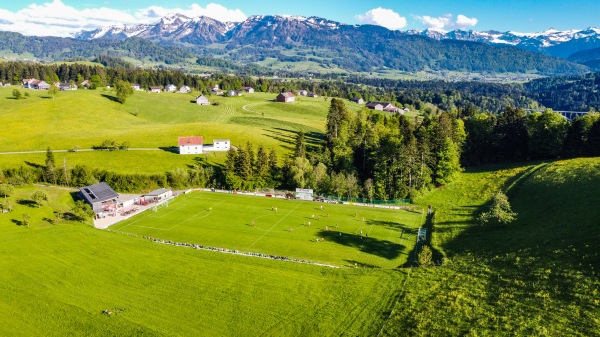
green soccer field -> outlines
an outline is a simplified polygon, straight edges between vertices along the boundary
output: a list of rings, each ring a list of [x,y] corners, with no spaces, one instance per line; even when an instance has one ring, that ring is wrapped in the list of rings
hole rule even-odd
[[[150,210],[110,227],[110,229],[154,238],[201,245],[283,256],[339,266],[365,265],[386,268],[394,268],[403,265],[413,251],[417,231],[423,222],[423,216],[420,211],[398,210],[280,199],[232,194],[196,191],[173,199],[168,207],[159,208],[156,212]]]

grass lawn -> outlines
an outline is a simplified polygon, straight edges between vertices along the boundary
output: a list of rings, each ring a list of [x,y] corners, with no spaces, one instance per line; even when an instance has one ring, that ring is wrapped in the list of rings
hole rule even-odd
[[[47,336],[83,335],[90,336],[125,335],[152,336],[282,336],[303,335],[307,336],[374,335],[380,330],[388,316],[405,273],[383,269],[347,268],[337,269],[196,250],[153,243],[147,240],[117,233],[97,230],[85,225],[63,221],[54,225],[43,219],[52,215],[53,209],[71,202],[69,191],[53,188],[44,189],[51,195],[50,203],[39,208],[15,202],[29,197],[38,187],[18,188],[11,198],[17,205],[13,212],[0,215],[0,309],[3,313],[0,336],[42,335]],[[31,215],[31,228],[17,225],[23,211]],[[112,311],[111,315],[102,314],[104,310]]]
[[[158,212],[148,211],[110,227],[114,230],[157,238],[224,248],[278,255],[341,266],[359,265],[387,268],[396,268],[405,264],[414,247],[417,229],[422,225],[423,215],[419,212],[319,203],[310,201],[288,200],[210,192],[195,192],[177,197],[167,208],[159,208]],[[316,238],[326,239],[317,243]]]

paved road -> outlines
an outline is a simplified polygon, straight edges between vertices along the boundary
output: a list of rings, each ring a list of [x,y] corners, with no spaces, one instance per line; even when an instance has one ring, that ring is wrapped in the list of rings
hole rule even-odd
[[[118,150],[121,151],[175,151],[179,149],[174,147],[175,148],[129,148],[126,150]],[[35,150],[31,151],[24,151],[4,152],[0,152],[0,155],[15,154],[23,154],[42,153],[46,153],[46,150]],[[106,150],[86,149],[79,149],[75,152],[83,152],[102,151]],[[66,152],[72,152],[69,150],[51,150],[55,153]]]

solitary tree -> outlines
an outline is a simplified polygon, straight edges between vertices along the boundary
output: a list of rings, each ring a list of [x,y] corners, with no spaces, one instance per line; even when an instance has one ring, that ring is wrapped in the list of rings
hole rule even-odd
[[[4,197],[4,198],[8,197],[14,192],[14,188],[12,185],[8,184],[0,184],[0,197]]]
[[[9,200],[5,200],[1,202],[0,203],[0,208],[1,208],[3,212],[12,212],[14,208],[14,207],[13,203]]]
[[[116,94],[117,98],[120,103],[125,103],[126,99],[133,94],[133,88],[132,88],[130,83],[126,81],[120,80],[115,84]]]
[[[22,94],[21,93],[18,89],[14,89],[12,93],[12,96],[16,99],[18,100],[22,98]]]
[[[55,159],[52,150],[48,146],[46,153],[45,167],[44,169],[45,177],[47,182],[50,183],[56,184],[56,178]]]
[[[482,225],[488,224],[503,225],[510,223],[516,220],[517,213],[513,212],[510,205],[508,198],[503,192],[499,191],[494,195],[490,209],[486,212],[482,213],[479,218]]]
[[[49,88],[49,94],[52,95],[53,101],[54,99],[54,97],[58,94],[59,90],[59,89],[56,85],[52,84]]]
[[[41,207],[42,203],[48,201],[48,196],[46,193],[46,192],[38,190],[39,191],[34,192],[32,196],[32,200],[38,205],[38,208]]]
[[[23,224],[25,227],[26,225],[28,229],[29,227],[30,222],[30,218],[29,214],[25,213],[23,215]]]

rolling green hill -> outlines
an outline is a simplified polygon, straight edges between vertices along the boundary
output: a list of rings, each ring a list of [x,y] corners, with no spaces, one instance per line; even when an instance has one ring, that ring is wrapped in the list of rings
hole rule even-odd
[[[432,243],[445,258],[443,267],[413,270],[393,314],[388,335],[406,334],[424,336],[454,335],[593,336],[600,331],[599,275],[600,255],[597,244],[600,233],[599,213],[595,204],[600,196],[600,158],[563,161],[505,168],[490,167],[464,173],[459,181],[431,194],[420,202],[431,203],[437,209]],[[493,191],[501,187],[508,188],[508,195],[518,216],[517,221],[505,227],[481,228],[474,219],[484,208]]]
[[[255,93],[240,97],[210,96],[211,106],[199,106],[194,102],[196,94],[157,93],[136,92],[123,104],[114,102],[114,92],[102,90],[81,90],[60,92],[54,97],[43,91],[20,89],[29,93],[30,97],[19,100],[12,99],[12,88],[0,88],[0,97],[3,101],[0,110],[3,127],[0,131],[0,152],[44,150],[48,147],[54,150],[66,150],[74,147],[91,148],[106,139],[112,139],[119,143],[128,142],[131,148],[169,148],[177,145],[177,136],[203,135],[206,144],[215,139],[230,138],[233,145],[245,145],[247,141],[257,144],[262,144],[267,148],[274,148],[282,155],[293,149],[293,142],[298,131],[304,131],[313,142],[320,142],[325,128],[325,118],[331,101],[320,98],[301,97],[296,103],[286,104],[273,102],[274,94]],[[96,152],[90,153],[82,152],[57,154],[57,162],[62,163],[64,157],[69,165],[87,164],[91,167],[125,173],[129,172],[162,173],[172,168],[191,164],[197,156],[183,156],[167,151],[129,151],[125,153]],[[26,163],[43,164],[44,154],[12,154],[2,156],[2,167],[15,167]],[[222,162],[225,156],[221,153],[204,156],[211,160]],[[360,106],[347,103],[349,109],[358,110]]]

